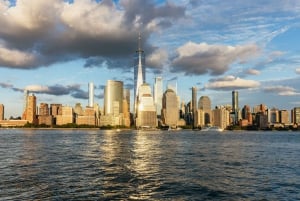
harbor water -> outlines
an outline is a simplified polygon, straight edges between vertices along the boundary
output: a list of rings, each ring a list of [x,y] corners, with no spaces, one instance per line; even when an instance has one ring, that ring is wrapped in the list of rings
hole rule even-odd
[[[218,133],[187,130],[173,131],[146,131],[126,130],[122,131],[110,130],[40,130],[0,129],[0,200],[300,200],[300,132],[281,132],[271,131],[265,132],[253,131],[249,132],[229,131]]]

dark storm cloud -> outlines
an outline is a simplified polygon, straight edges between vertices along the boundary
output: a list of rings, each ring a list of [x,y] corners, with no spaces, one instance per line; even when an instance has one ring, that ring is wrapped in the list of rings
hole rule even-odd
[[[113,61],[111,68],[124,68],[125,65],[117,65],[116,61],[127,58],[134,53],[137,48],[137,42],[138,32],[141,31],[142,35],[142,46],[149,54],[156,49],[147,43],[147,41],[152,32],[165,27],[171,26],[173,20],[180,18],[185,16],[185,8],[169,3],[159,6],[155,5],[154,0],[137,1],[139,0],[122,0],[116,3],[112,0],[96,1],[82,1],[66,2],[59,0],[46,1],[34,0],[18,0],[15,5],[11,6],[7,5],[2,1],[0,3],[0,11],[3,15],[0,19],[0,26],[6,29],[0,29],[0,66],[11,68],[27,69],[36,68],[43,66],[47,66],[57,62],[62,62],[71,60],[75,58],[83,58],[88,60],[84,67],[91,67],[99,64],[106,60]]]

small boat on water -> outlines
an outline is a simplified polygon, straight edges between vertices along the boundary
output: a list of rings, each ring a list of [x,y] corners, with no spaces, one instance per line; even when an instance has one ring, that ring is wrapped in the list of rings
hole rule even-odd
[[[201,131],[205,132],[206,131],[217,132],[221,132],[225,129],[223,129],[217,126],[212,126],[210,127],[205,127],[201,128]]]

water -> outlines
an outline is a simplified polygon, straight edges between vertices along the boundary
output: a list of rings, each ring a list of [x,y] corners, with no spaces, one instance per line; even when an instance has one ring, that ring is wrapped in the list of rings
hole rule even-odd
[[[300,132],[242,132],[204,133],[193,131],[176,131],[172,132],[164,131],[125,131],[75,130],[8,130],[2,129],[0,133],[0,200],[300,200]]]

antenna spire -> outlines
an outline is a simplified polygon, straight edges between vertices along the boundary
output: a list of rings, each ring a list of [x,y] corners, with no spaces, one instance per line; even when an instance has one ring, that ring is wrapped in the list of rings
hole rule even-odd
[[[138,43],[138,51],[142,51],[141,44],[141,33],[139,30]]]

